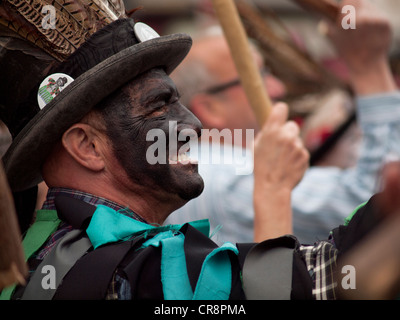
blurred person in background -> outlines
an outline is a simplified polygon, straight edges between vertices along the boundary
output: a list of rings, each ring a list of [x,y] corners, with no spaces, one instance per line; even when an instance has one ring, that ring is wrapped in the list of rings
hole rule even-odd
[[[388,54],[392,38],[392,31],[387,17],[380,13],[378,9],[367,1],[348,0],[341,2],[341,6],[352,5],[356,8],[357,29],[342,30],[340,17],[335,25],[330,25],[327,34],[336,48],[338,56],[343,60],[347,67],[351,86],[354,92],[358,124],[361,130],[362,139],[357,152],[358,158],[354,166],[346,169],[331,166],[311,167],[292,193],[293,227],[294,233],[302,243],[312,243],[325,237],[334,226],[341,224],[350,212],[361,203],[367,201],[379,188],[378,178],[382,167],[386,161],[397,158],[400,154],[400,96],[389,67]],[[222,35],[211,34],[195,38],[193,47],[187,58],[171,75],[182,94],[182,101],[201,121],[205,129],[253,129],[256,135],[259,130],[255,117],[247,101],[226,43]],[[224,164],[204,164],[200,161],[199,170],[205,182],[205,188],[203,194],[169,216],[166,223],[179,223],[208,217],[213,229],[217,231],[213,239],[217,242],[254,242],[254,230],[264,223],[254,222],[253,193],[253,174],[237,174],[237,166]],[[266,89],[273,100],[280,99],[285,93],[285,89],[281,82],[270,74],[264,74]],[[244,139],[232,142],[232,148],[249,148]],[[261,55],[254,50],[257,65],[263,70]],[[281,219],[277,217],[270,217],[269,223],[279,223]],[[271,163],[272,168],[282,164]],[[250,157],[251,152],[242,151]]]

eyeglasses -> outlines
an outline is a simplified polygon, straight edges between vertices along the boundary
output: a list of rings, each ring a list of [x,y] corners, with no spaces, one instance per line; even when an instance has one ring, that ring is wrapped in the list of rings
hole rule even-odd
[[[234,87],[240,85],[241,85],[241,80],[238,78],[235,79],[221,84],[220,84],[210,87],[203,91],[204,93],[211,94],[216,94],[226,90],[232,87]],[[264,77],[270,74],[270,70],[268,68],[264,67],[260,70],[260,72],[262,77]]]

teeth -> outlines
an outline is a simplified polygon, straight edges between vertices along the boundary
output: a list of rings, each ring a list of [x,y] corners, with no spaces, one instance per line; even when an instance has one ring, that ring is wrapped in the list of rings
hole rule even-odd
[[[176,163],[178,159],[179,158],[175,155],[171,155],[169,159],[169,163]]]
[[[184,162],[188,163],[190,159],[190,157],[185,153],[183,154],[179,154],[178,157],[178,162],[184,163],[182,162]]]
[[[179,163],[184,164],[193,163],[197,163],[197,161],[193,159],[191,159],[189,155],[186,153],[181,153],[177,155],[174,155],[176,154],[170,156],[169,161],[170,164],[175,164]]]

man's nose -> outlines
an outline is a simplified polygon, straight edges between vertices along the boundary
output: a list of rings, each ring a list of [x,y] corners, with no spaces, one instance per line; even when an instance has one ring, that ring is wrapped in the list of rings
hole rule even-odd
[[[191,129],[195,131],[198,137],[202,136],[201,135],[201,131],[203,128],[203,126],[200,120],[188,109],[182,106],[182,110],[180,111],[181,115],[181,121],[178,121],[178,125],[177,128],[178,132],[179,132],[184,129]]]

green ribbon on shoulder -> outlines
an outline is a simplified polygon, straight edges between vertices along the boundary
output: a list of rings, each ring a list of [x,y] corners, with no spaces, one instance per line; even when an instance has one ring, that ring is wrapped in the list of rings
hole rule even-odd
[[[36,215],[35,221],[30,227],[27,232],[22,242],[25,257],[25,261],[27,261],[45,242],[50,236],[50,235],[56,231],[61,221],[58,217],[56,210],[37,210]],[[17,285],[13,285],[3,289],[0,295],[0,300],[10,300],[11,297]]]

